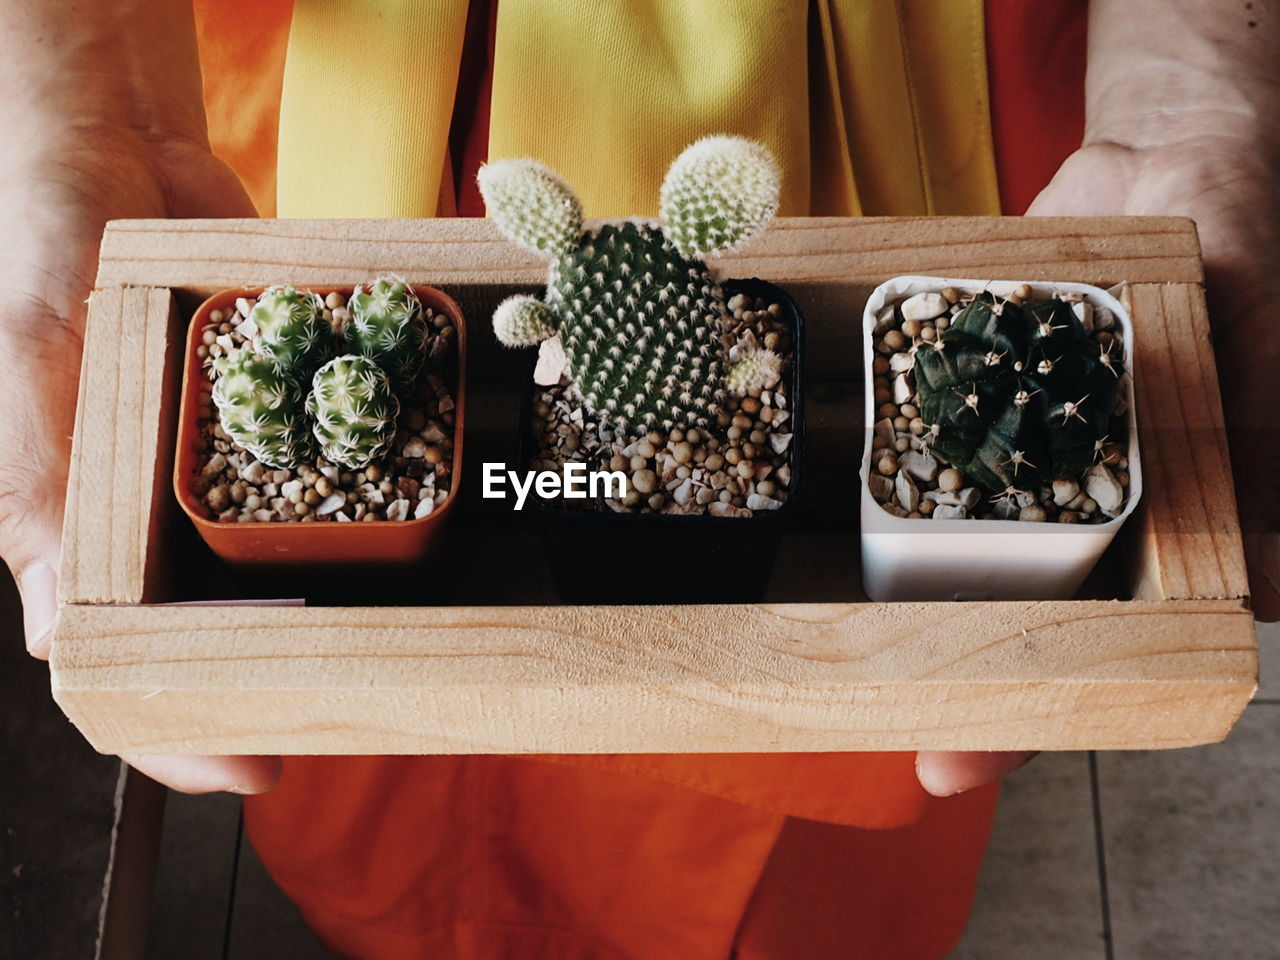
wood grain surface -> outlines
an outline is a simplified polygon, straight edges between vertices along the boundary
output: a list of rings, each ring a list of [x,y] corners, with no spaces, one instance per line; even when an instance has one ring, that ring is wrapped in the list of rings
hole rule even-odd
[[[724,276],[763,276],[774,280],[877,283],[896,274],[909,273],[979,278],[1062,279],[1108,284],[1120,281],[1199,283],[1203,278],[1197,237],[1190,221],[1178,218],[1014,218],[917,217],[913,218],[782,218],[742,250],[713,260]],[[97,286],[145,285],[200,290],[280,281],[345,283],[363,281],[371,271],[393,271],[412,281],[439,284],[544,284],[547,261],[504,239],[492,221],[475,218],[423,220],[140,220],[111,222],[103,238]]]
[[[59,704],[103,751],[384,753],[1100,748],[1179,746],[1223,738],[1255,689],[1256,650],[1205,309],[1195,227],[1181,219],[919,219],[784,220],[720,266],[724,276],[764,275],[794,292],[806,314],[809,355],[807,478],[764,605],[701,607],[569,607],[556,605],[529,516],[478,498],[478,473],[465,477],[449,552],[427,578],[361,585],[303,575],[294,583],[231,576],[173,515],[169,484],[180,344],[174,331],[201,297],[222,286],[277,281],[350,283],[385,269],[448,288],[480,327],[499,298],[540,283],[546,269],[480,221],[131,221],[110,224],[90,314],[72,477],[53,678]],[[856,501],[848,496],[861,446],[858,324],[870,286],[901,273],[1129,284],[1146,489],[1143,503],[1076,601],[1050,603],[868,604],[858,584]],[[476,462],[511,458],[526,361],[474,337],[468,443]],[[157,607],[153,602],[307,595],[332,606],[305,609]]]
[[[1152,748],[1219,740],[1248,699],[1257,679],[1252,617],[1240,601],[1062,601],[1041,603],[791,604],[688,607],[226,608],[67,607],[62,613],[55,658],[55,696],[100,751],[361,753],[765,751],[938,748],[993,749]]]

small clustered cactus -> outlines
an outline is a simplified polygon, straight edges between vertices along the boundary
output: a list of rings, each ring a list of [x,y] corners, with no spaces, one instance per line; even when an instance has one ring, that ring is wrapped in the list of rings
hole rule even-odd
[[[346,355],[329,361],[314,374],[311,391],[306,400],[306,412],[314,421],[313,432],[324,457],[334,463],[347,466],[362,466],[385,457],[395,433],[395,422],[399,412],[399,404],[387,373],[372,360],[359,355]]]
[[[258,298],[249,318],[257,330],[255,341],[259,353],[272,362],[279,374],[309,377],[332,353],[333,335],[330,325],[323,318],[324,303],[319,296],[307,290],[300,290],[290,284],[268,287]]]
[[[304,391],[296,379],[280,372],[271,360],[250,351],[240,351],[223,365],[211,392],[222,426],[231,439],[265,464],[275,467],[299,463],[312,457],[314,442],[304,410]]]
[[[380,277],[367,287],[357,286],[349,302],[350,319],[345,328],[346,339],[353,352],[370,359],[382,368],[393,381],[403,384],[411,381],[420,369],[425,358],[428,329],[422,304],[410,286],[402,280],[392,277]]]
[[[914,356],[921,419],[932,427],[934,448],[965,473],[993,490],[1028,489],[1080,474],[1094,462],[1098,446],[1106,436],[1120,380],[1116,361],[1088,335],[1069,303],[1056,299],[1018,303],[982,293],[965,306],[933,344],[921,346]]]
[[[254,330],[251,346],[219,361],[212,395],[222,427],[233,440],[271,468],[292,468],[312,458],[317,445],[330,462],[356,470],[385,456],[395,433],[399,404],[392,384],[410,384],[421,367],[426,353],[428,313],[407,283],[394,277],[380,277],[367,287],[357,287],[349,305],[350,318],[336,328],[326,319],[323,299],[311,292],[288,285],[270,286],[259,297],[248,318]]]
[[[483,166],[477,179],[490,214],[507,236],[530,249],[554,257],[544,300],[520,294],[499,304],[493,319],[495,334],[507,346],[529,346],[559,334],[573,381],[589,410],[620,431],[648,428],[704,427],[716,419],[727,391],[743,393],[759,378],[759,364],[776,371],[782,362],[776,355],[751,357],[756,373],[731,367],[726,354],[725,306],[722,292],[704,258],[736,248],[765,227],[777,212],[780,174],[770,154],[759,144],[741,138],[720,136],[702,139],[685,150],[672,165],[660,190],[661,225],[629,221],[583,231],[581,204],[569,186],[547,167],[529,160],[501,160]]]

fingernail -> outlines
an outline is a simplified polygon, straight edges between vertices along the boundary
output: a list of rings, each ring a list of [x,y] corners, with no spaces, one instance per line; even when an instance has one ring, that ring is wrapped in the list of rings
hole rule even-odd
[[[57,610],[57,577],[52,567],[46,563],[38,561],[29,565],[21,574],[20,583],[23,605],[24,627],[27,649],[33,651],[52,631]]]

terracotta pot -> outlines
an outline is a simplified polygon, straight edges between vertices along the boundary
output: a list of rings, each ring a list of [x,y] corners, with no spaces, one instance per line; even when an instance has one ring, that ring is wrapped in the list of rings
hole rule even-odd
[[[263,287],[226,290],[209,297],[197,310],[188,329],[174,473],[174,491],[181,506],[212,551],[223,560],[238,566],[283,566],[326,565],[337,566],[406,564],[421,560],[437,546],[460,488],[464,426],[466,356],[466,329],[463,315],[455,301],[433,286],[412,285],[423,305],[452,318],[456,331],[455,417],[451,483],[448,498],[427,517],[397,522],[280,522],[228,523],[210,520],[190,482],[197,472],[195,441],[198,437],[199,386],[206,377],[196,350],[209,314],[216,308],[233,315],[237,298],[260,296]],[[307,288],[323,297],[334,290],[350,297],[353,286],[314,286]]]

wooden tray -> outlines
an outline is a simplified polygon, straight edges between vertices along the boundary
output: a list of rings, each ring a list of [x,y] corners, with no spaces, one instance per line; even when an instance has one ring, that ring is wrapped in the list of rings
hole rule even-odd
[[[499,350],[487,330],[490,311],[500,297],[542,284],[546,269],[483,221],[122,221],[108,225],[89,315],[68,502],[52,680],[57,701],[95,747],[104,752],[285,753],[679,752],[1176,747],[1222,739],[1256,689],[1256,646],[1203,295],[1198,243],[1192,223],[1176,219],[787,219],[719,267],[724,276],[761,276],[787,286],[807,313],[809,354],[807,482],[764,604],[689,608],[557,606],[529,514],[478,496],[481,463],[514,460],[522,355]],[[859,325],[862,302],[875,283],[902,273],[1114,283],[1124,280],[1135,325],[1138,399],[1146,484],[1143,503],[1077,601],[868,604],[857,570],[857,468],[862,440]],[[275,282],[352,283],[384,270],[447,289],[466,310],[472,336],[466,476],[446,555],[412,586],[302,582],[349,607],[168,607],[159,603],[245,596],[197,541],[173,501],[170,485],[183,324],[201,298],[222,287]],[[247,595],[285,596],[294,585],[259,581]],[[696,558],[672,557],[696,576]]]

